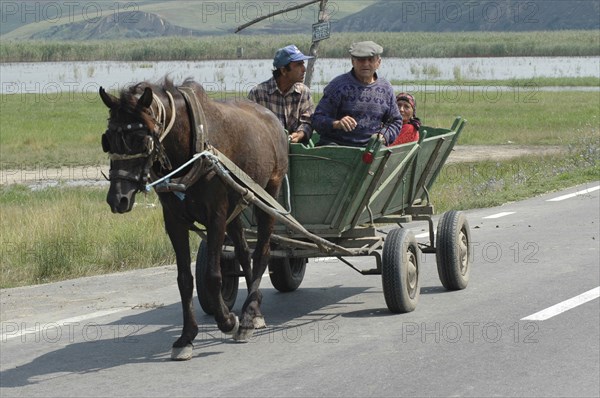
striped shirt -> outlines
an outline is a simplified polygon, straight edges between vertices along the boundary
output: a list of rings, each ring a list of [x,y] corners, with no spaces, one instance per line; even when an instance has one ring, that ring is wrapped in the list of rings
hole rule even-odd
[[[300,130],[304,132],[305,136],[303,142],[307,142],[310,138],[312,134],[311,118],[314,110],[314,106],[309,88],[302,83],[295,83],[286,93],[282,93],[277,86],[275,79],[273,78],[259,84],[250,90],[247,98],[271,110],[277,117],[288,132],[289,133],[295,132]]]

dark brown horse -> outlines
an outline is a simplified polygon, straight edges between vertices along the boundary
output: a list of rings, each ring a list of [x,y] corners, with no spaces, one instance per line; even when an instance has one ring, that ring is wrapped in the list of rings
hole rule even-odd
[[[288,167],[287,152],[287,140],[282,125],[270,111],[250,101],[217,102],[210,99],[200,84],[187,79],[179,88],[166,78],[162,85],[154,85],[143,82],[123,90],[118,98],[100,89],[100,96],[109,110],[108,128],[102,139],[103,148],[110,156],[110,188],[106,199],[113,213],[125,213],[132,209],[136,193],[144,190],[147,182],[177,168],[193,157],[198,148],[191,108],[180,91],[190,87],[197,97],[204,120],[200,121],[202,125],[204,148],[215,148],[231,160],[275,198]],[[192,301],[193,287],[190,252],[189,233],[196,221],[206,227],[207,240],[207,268],[206,284],[219,330],[242,341],[250,337],[255,327],[264,327],[260,306],[262,298],[259,286],[269,258],[269,244],[274,218],[257,209],[258,235],[251,269],[249,247],[244,237],[241,220],[237,216],[227,223],[229,217],[240,200],[240,196],[213,173],[200,173],[196,176],[184,192],[170,191],[157,193],[162,204],[165,227],[175,252],[178,272],[177,279],[183,310],[183,328],[181,337],[173,343],[172,359],[179,360],[191,359],[192,343],[198,332]],[[226,231],[235,248],[235,255],[243,270],[248,288],[248,296],[242,308],[241,321],[227,307],[221,294],[222,278],[220,259]],[[188,166],[174,177],[189,174],[194,166]]]

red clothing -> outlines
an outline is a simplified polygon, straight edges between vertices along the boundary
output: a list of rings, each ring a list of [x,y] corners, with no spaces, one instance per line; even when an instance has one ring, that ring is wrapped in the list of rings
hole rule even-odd
[[[419,140],[419,131],[414,125],[410,123],[405,123],[407,124],[403,124],[400,133],[394,141],[390,146],[398,145]]]

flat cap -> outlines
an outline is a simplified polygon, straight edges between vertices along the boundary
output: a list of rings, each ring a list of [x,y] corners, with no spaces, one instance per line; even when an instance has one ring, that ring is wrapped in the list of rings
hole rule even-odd
[[[352,56],[357,57],[369,57],[382,54],[383,50],[383,47],[376,43],[372,41],[365,41],[361,42],[357,42],[352,44],[349,51]]]

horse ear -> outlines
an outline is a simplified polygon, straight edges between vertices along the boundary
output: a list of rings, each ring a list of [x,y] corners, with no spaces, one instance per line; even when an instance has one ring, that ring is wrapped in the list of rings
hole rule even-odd
[[[99,92],[101,98],[104,103],[107,107],[111,109],[117,106],[118,100],[118,99],[104,90],[103,87],[100,87]]]
[[[147,86],[144,90],[144,92],[140,98],[137,103],[138,107],[147,108],[151,106],[153,99],[153,93],[151,88]]]

